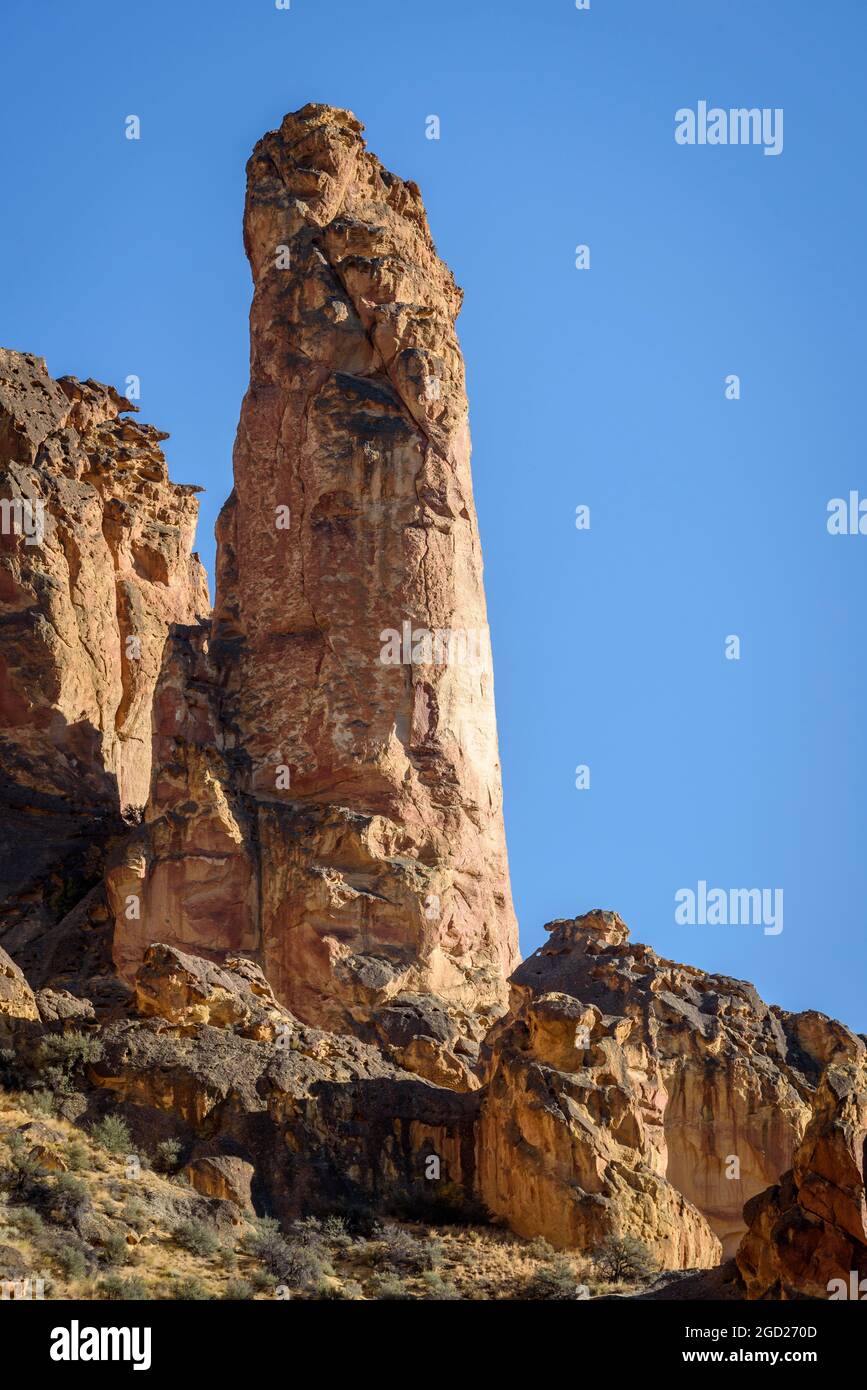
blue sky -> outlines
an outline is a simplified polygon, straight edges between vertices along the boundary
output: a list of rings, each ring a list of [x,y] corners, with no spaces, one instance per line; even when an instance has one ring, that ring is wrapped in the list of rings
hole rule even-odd
[[[267,0],[48,3],[8,0],[4,8],[0,342],[46,356],[51,371],[115,382],[141,376],[141,416],[168,431],[173,477],[204,484],[199,548],[213,575],[213,521],[231,484],[231,446],[247,372],[249,275],[241,244],[244,164],[257,137],[310,99],[351,108],[366,125],[369,144],[390,169],[421,184],[436,244],[466,292],[459,330],[468,366],[476,496],[484,545],[513,882],[525,954],[542,942],[544,922],[599,906],[619,910],[636,936],[672,958],[755,981],[765,998],[791,1009],[815,1007],[865,1030],[865,702],[864,582],[867,536],[828,536],[827,501],[867,487],[864,447],[865,208],[863,66],[867,26],[864,0],[593,0],[587,12],[567,0],[293,0],[287,12]],[[682,147],[674,142],[674,111],[700,102],[784,110],[784,150],[773,159],[754,147]],[[675,924],[675,893],[702,880],[714,887],[783,888],[785,929]],[[124,139],[126,115],[141,117],[141,141]],[[724,659],[727,635],[741,636],[741,661]],[[590,270],[574,269],[576,244],[590,245]],[[741,400],[725,400],[724,379],[741,376]],[[441,140],[425,139],[427,115],[440,115]],[[578,504],[591,506],[590,531],[574,527]],[[575,790],[576,765],[590,765],[590,789]]]

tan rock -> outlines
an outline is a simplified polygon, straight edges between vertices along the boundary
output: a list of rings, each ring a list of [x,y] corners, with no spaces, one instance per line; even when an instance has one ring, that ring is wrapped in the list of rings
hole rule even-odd
[[[546,1238],[552,1245],[592,1251],[609,1238],[629,1235],[639,1239],[665,1268],[710,1267],[720,1262],[721,1245],[701,1213],[666,1179],[667,1156],[663,1126],[666,1094],[656,1056],[643,1040],[639,1024],[627,1018],[604,1016],[599,1009],[561,992],[528,997],[516,1018],[498,1029],[476,1140],[477,1184],[486,1206],[521,1236]]]
[[[160,442],[168,436],[126,417],[136,408],[110,387],[66,377],[54,382],[40,357],[0,349],[0,616],[3,632],[0,668],[0,898],[6,903],[2,924],[12,949],[63,916],[97,877],[106,841],[124,828],[119,812],[142,807],[147,799],[151,761],[151,703],[169,625],[209,611],[204,571],[191,551],[197,511],[194,487],[170,484]]]
[[[8,1029],[18,1022],[39,1022],[40,1016],[35,996],[22,971],[1,947],[0,950],[0,1030]]]
[[[136,1010],[143,1017],[159,1017],[179,1028],[189,1028],[202,1024],[237,1031],[240,1035],[273,1042],[282,1028],[287,1034],[296,1023],[291,1014],[278,1005],[259,968],[248,959],[228,957],[221,966],[159,943],[149,947],[135,978]]]
[[[214,1155],[197,1158],[183,1169],[183,1173],[194,1189],[203,1195],[229,1201],[241,1209],[252,1214],[254,1210],[251,1193],[251,1185],[255,1170],[252,1164],[237,1157],[226,1155]]]
[[[863,1298],[867,1293],[867,1255],[867,1202],[865,1198],[865,1144],[867,1140],[867,1050],[860,1038],[851,1038],[849,1058],[828,1064],[814,1098],[812,1117],[795,1154],[793,1168],[775,1185],[753,1198],[744,1209],[748,1228],[737,1252],[737,1264],[749,1298]]]
[[[515,971],[511,979],[513,1011],[551,991],[559,991],[631,1029],[630,1046],[640,1043],[652,1059],[651,1071],[659,1081],[659,1152],[666,1156],[658,1171],[702,1213],[722,1242],[725,1255],[733,1254],[745,1230],[743,1204],[787,1170],[809,1119],[811,1098],[823,1065],[834,1055],[844,1055],[854,1036],[842,1025],[815,1013],[791,1015],[765,1004],[751,985],[662,959],[647,946],[631,942],[627,927],[615,913],[594,912],[580,918],[550,924],[551,939]],[[568,1040],[560,1063],[568,1071]]]
[[[454,326],[462,295],[434,250],[418,188],[388,173],[365,147],[359,122],[347,111],[308,105],[260,141],[249,163],[244,240],[252,268],[251,373],[234,452],[235,487],[218,525],[217,599],[213,629],[182,632],[169,652],[155,701],[156,766],[145,831],[113,878],[117,964],[129,979],[150,940],[207,952],[255,951],[278,998],[306,1021],[334,1028],[363,1026],[398,994],[437,994],[458,1016],[495,1015],[505,1003],[504,979],[518,955],[507,870],[500,775],[480,547],[471,484],[464,370]],[[141,921],[127,921],[118,908],[127,891],[144,893]],[[424,1070],[438,1065],[428,1048],[415,1058]],[[418,640],[401,651],[405,623]],[[469,1068],[457,1062],[462,1085],[471,1085]]]

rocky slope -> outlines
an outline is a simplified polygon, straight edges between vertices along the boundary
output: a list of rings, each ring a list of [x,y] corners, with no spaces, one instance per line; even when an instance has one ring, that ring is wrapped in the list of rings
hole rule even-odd
[[[171,484],[160,443],[167,435],[127,417],[135,408],[111,387],[68,377],[52,380],[41,358],[2,349],[0,356],[0,877],[4,940],[18,948],[58,919],[99,879],[104,845],[147,800],[150,775],[152,699],[169,626],[208,613],[205,573],[191,550],[197,514],[196,487]]]
[[[461,296],[434,250],[417,187],[390,175],[365,148],[359,123],[346,111],[307,106],[260,141],[249,164],[244,238],[254,278],[250,380],[235,445],[235,486],[218,523],[217,603],[211,619],[192,543],[196,489],[169,484],[158,431],[125,418],[130,406],[108,387],[49,377],[39,358],[0,353],[0,753],[0,939],[0,1078],[20,1101],[90,1131],[120,1121],[138,1153],[169,1147],[202,1203],[195,1220],[254,1222],[411,1215],[429,1222],[493,1220],[526,1240],[591,1257],[633,1243],[645,1285],[654,1269],[712,1271],[679,1283],[664,1276],[643,1297],[825,1297],[831,1280],[866,1271],[864,1180],[867,1098],[864,1040],[817,1012],[792,1014],[764,1003],[750,985],[659,958],[608,911],[550,924],[548,943],[519,965],[508,878],[480,550],[472,496],[463,365],[453,327]],[[6,1191],[18,1202],[30,1163],[14,1138]],[[536,1286],[572,1297],[575,1266],[566,1258]]]

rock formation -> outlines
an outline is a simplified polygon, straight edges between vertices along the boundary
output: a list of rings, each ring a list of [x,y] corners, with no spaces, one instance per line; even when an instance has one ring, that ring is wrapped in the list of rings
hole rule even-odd
[[[632,1202],[643,1214],[628,1221],[649,1230],[646,1210],[653,1206],[665,1226],[671,1224],[649,1177],[661,1176],[705,1218],[729,1255],[745,1232],[743,1205],[786,1171],[810,1119],[812,1098],[825,1066],[848,1055],[859,1042],[844,1026],[816,1013],[790,1014],[764,1003],[751,985],[662,959],[648,946],[630,942],[626,926],[614,913],[594,912],[584,917],[550,924],[551,939],[513,972],[511,1020],[493,1030],[489,1086],[482,1113],[481,1191],[489,1206],[519,1229],[542,1228],[553,1242],[565,1245],[598,1224],[603,1206],[613,1208],[615,1223],[629,1207],[620,1193],[624,1179],[636,1187],[639,1172],[645,1188]]]
[[[596,1250],[609,1238],[631,1236],[640,1239],[664,1268],[707,1267],[719,1263],[721,1245],[702,1214],[666,1178],[667,1156],[663,1127],[666,1096],[657,1059],[630,1018],[605,1016],[596,1006],[562,993],[545,993],[528,1000],[514,1020],[498,1031],[477,1136],[478,1188],[487,1207],[523,1236],[544,1236],[554,1247]]]
[[[737,1265],[749,1298],[782,1299],[805,1297],[862,1300],[867,1294],[867,1205],[865,1201],[865,1146],[867,1142],[867,1049],[860,1038],[853,1037],[846,1057],[827,1066],[814,1099],[811,1119],[795,1154],[793,1166],[777,1183],[748,1202],[744,1214],[749,1227],[737,1253]]]
[[[342,1029],[433,994],[463,1020],[470,1054],[505,1000],[504,980],[518,956],[507,869],[491,667],[478,531],[472,495],[464,370],[454,326],[462,295],[434,250],[418,188],[387,172],[365,148],[359,122],[348,112],[308,105],[259,142],[249,163],[244,239],[253,274],[250,383],[241,414],[234,458],[235,486],[218,525],[217,597],[212,628],[182,631],[170,650],[156,699],[156,765],[146,829],[112,878],[118,967],[130,978],[149,941],[158,940],[215,956],[241,949],[256,954],[278,997],[309,1023]],[[418,1057],[420,1068],[470,1077],[441,1020]],[[141,916],[129,921],[120,908],[130,897],[141,897]],[[401,1031],[393,1017],[380,1032]]]
[[[66,377],[53,381],[40,358],[3,349],[0,353],[0,879],[4,941],[18,949],[64,915],[100,876],[105,842],[124,829],[121,813],[139,814],[147,798],[151,764],[152,699],[170,623],[192,621],[209,610],[204,571],[191,551],[197,511],[196,487],[171,484],[159,443],[168,436],[126,417],[137,408],[110,387]]]
[[[26,1089],[61,1076],[57,1113],[79,1122],[119,1110],[144,1152],[172,1139],[191,1187],[231,1225],[253,1214],[294,1218],[351,1209],[492,1216],[522,1236],[589,1253],[613,1238],[637,1237],[664,1269],[714,1269],[687,1280],[696,1297],[827,1297],[832,1281],[867,1278],[867,1067],[865,1041],[824,1015],[766,1006],[750,984],[660,959],[608,911],[550,924],[550,941],[519,966],[509,886],[479,538],[472,498],[464,373],[454,325],[462,296],[434,250],[417,186],[390,175],[366,149],[353,115],[308,105],[259,142],[249,164],[244,238],[254,278],[250,377],[234,453],[235,486],[218,523],[217,601],[212,619],[193,542],[196,488],[170,484],[157,430],[125,418],[133,407],[108,386],[49,376],[40,358],[0,352],[0,971],[0,1073]],[[667,1275],[647,1297],[682,1297]]]

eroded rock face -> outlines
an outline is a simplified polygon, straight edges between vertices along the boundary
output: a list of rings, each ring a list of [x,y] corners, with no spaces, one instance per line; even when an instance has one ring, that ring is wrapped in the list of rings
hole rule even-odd
[[[0,1038],[4,1038],[17,1024],[39,1022],[40,1016],[36,998],[22,971],[14,961],[0,947]]]
[[[434,994],[467,1023],[472,1050],[505,1001],[505,978],[518,956],[507,869],[491,668],[478,531],[472,495],[464,370],[454,326],[462,295],[434,250],[418,188],[387,172],[365,147],[359,122],[348,112],[309,105],[259,142],[249,163],[244,239],[254,277],[250,385],[244,401],[234,456],[235,487],[219,521],[217,593],[213,627],[182,632],[169,652],[155,703],[156,765],[146,830],[112,879],[113,900],[142,891],[141,922],[118,920],[114,958],[129,978],[149,941],[159,939],[206,954],[255,951],[279,999],[307,1022],[331,1028],[358,1027],[399,998]],[[433,1035],[417,1057],[424,1074],[450,1069],[471,1087],[471,1067]]]
[[[0,817],[0,894],[4,940],[15,951],[64,915],[99,876],[105,843],[124,828],[121,812],[136,814],[147,800],[151,762],[151,703],[169,625],[209,611],[204,571],[192,551],[199,488],[171,484],[159,444],[167,435],[127,417],[135,408],[109,386],[67,378],[52,380],[42,358],[0,349]]]
[[[554,1246],[595,1250],[608,1238],[629,1235],[641,1239],[664,1268],[709,1267],[720,1262],[721,1245],[702,1214],[666,1179],[667,1153],[663,1126],[666,1096],[657,1056],[644,1040],[641,1027],[628,1017],[604,1015],[599,1008],[562,992],[529,995],[515,1019],[497,1030],[477,1138],[478,1184],[484,1203],[522,1236],[544,1236]]]
[[[744,1212],[748,1227],[737,1253],[737,1265],[749,1298],[791,1299],[800,1297],[862,1299],[867,1291],[867,1249],[867,1204],[865,1200],[865,1145],[867,1141],[867,1051],[861,1038],[852,1037],[847,1057],[826,1067],[814,1098],[812,1117],[795,1154],[793,1166],[779,1182],[749,1201]]]
[[[150,1144],[165,1131],[191,1152],[189,1176],[197,1190],[246,1206],[250,1193],[257,1210],[286,1220],[361,1204],[384,1210],[408,1201],[423,1208],[445,1191],[471,1202],[474,1182],[473,1132],[478,1098],[433,1085],[391,1064],[378,1049],[347,1035],[336,1035],[303,1025],[274,1003],[268,987],[254,963],[240,959],[221,968],[157,943],[142,966],[135,985],[140,1017],[109,1023],[99,1032],[104,1054],[89,1070],[93,1085],[121,1105],[135,1132],[148,1134]],[[430,1157],[437,1158],[437,1177],[430,1177]]]
[[[841,1024],[815,1013],[793,1015],[765,1004],[749,984],[664,960],[647,946],[630,942],[627,927],[615,913],[595,912],[577,919],[550,924],[550,941],[520,965],[512,976],[514,1024],[507,1033],[494,1030],[491,1097],[486,1106],[488,1143],[495,1155],[486,1180],[494,1207],[506,1216],[534,1205],[540,1182],[567,1183],[573,1178],[581,1192],[608,1192],[608,1164],[630,1162],[618,1144],[625,1146],[699,1210],[731,1255],[745,1230],[742,1206],[788,1168],[810,1118],[812,1097],[823,1067],[853,1047],[853,1035]],[[566,1022],[557,1025],[562,1046],[541,1042],[547,1032],[538,1010],[551,999],[571,1000],[590,1029],[590,1050],[571,1055]],[[537,1130],[547,1106],[539,1067],[553,1068],[555,1087],[567,1090],[570,1106],[549,1106],[545,1134]],[[581,1145],[573,1137],[575,1107],[594,1116],[597,1132],[580,1125]],[[508,1119],[528,1143],[520,1149],[508,1139]],[[586,1168],[597,1162],[597,1175],[591,1182]]]

